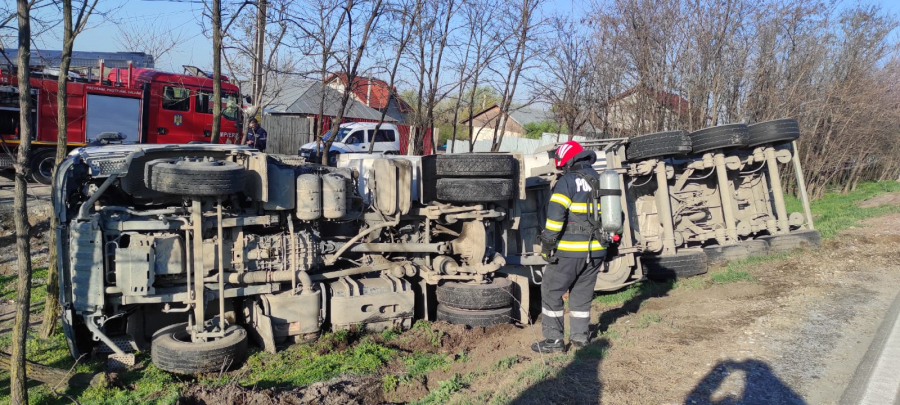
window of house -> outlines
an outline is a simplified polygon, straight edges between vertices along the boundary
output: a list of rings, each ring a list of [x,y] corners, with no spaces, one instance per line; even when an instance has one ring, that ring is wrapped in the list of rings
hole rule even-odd
[[[164,86],[163,91],[162,104],[162,108],[166,110],[179,111],[190,111],[190,90],[186,88],[182,87]]]

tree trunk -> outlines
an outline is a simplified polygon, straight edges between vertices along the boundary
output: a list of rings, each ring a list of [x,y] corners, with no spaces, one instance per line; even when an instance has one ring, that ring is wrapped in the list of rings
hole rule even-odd
[[[18,36],[18,67],[17,71],[20,114],[20,142],[15,170],[14,218],[16,229],[16,244],[18,273],[17,284],[17,300],[15,308],[16,317],[12,332],[12,345],[10,377],[10,398],[12,404],[28,404],[27,394],[25,361],[26,339],[29,320],[31,278],[31,255],[29,242],[30,226],[27,216],[27,189],[26,176],[29,166],[29,158],[33,129],[31,118],[32,103],[29,78],[31,32],[30,27],[30,2],[26,0],[17,0],[19,29]]]
[[[89,385],[92,375],[84,373],[75,374],[70,376],[69,370],[60,369],[46,366],[29,361],[25,361],[25,368],[29,379],[41,382],[51,387],[61,383],[66,386],[84,387]],[[0,368],[6,370],[10,369],[11,361],[11,355],[0,351]]]
[[[215,144],[219,143],[220,129],[220,124],[222,113],[222,108],[221,101],[222,97],[221,78],[221,61],[222,43],[221,20],[221,4],[220,0],[212,0],[212,7],[213,48],[213,94],[212,98],[213,106],[213,116],[212,131],[210,143]]]

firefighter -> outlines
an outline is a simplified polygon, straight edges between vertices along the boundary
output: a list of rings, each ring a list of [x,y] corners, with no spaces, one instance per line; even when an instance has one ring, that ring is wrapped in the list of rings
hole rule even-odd
[[[256,118],[250,118],[248,124],[249,128],[247,132],[246,140],[246,144],[251,147],[255,148],[262,152],[266,149],[267,133],[259,124]]]
[[[544,340],[533,343],[532,350],[541,353],[565,352],[567,348],[564,338],[564,308],[563,295],[569,291],[570,343],[576,348],[583,347],[589,343],[590,307],[599,270],[605,256],[607,242],[594,213],[599,213],[599,200],[595,201],[591,191],[595,188],[599,189],[598,180],[600,175],[591,167],[597,158],[593,152],[584,150],[580,143],[569,141],[557,147],[555,159],[557,167],[564,173],[554,186],[547,210],[547,219],[541,237],[542,250],[541,257],[549,263],[545,267],[541,286],[542,308],[542,331]]]

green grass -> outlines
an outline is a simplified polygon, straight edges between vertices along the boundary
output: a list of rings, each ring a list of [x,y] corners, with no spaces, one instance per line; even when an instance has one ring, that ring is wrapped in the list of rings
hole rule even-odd
[[[814,217],[815,228],[820,231],[823,238],[832,238],[841,230],[851,227],[861,220],[887,214],[900,212],[900,206],[892,205],[885,205],[869,208],[862,208],[856,205],[860,202],[881,194],[893,192],[900,192],[900,182],[890,181],[883,182],[869,182],[859,184],[856,190],[846,194],[828,193],[821,198],[811,202],[810,207]],[[785,195],[787,212],[803,212],[802,206],[798,198],[792,195]]]
[[[637,329],[643,329],[647,328],[652,324],[661,322],[662,318],[658,313],[648,312],[650,313],[644,313],[640,315],[637,321],[632,328]]]
[[[33,268],[32,273],[32,279],[31,296],[32,302],[39,302],[46,299],[46,281],[48,272],[47,268]],[[0,298],[11,300],[15,300],[17,295],[17,286],[18,274],[10,274],[12,275],[0,276]],[[35,280],[40,281],[35,283]]]
[[[606,293],[599,295],[594,298],[594,302],[602,304],[609,307],[622,305],[631,300],[637,297],[646,297],[659,295],[673,288],[675,284],[671,281],[663,282],[646,281],[634,284],[622,290],[612,293]]]

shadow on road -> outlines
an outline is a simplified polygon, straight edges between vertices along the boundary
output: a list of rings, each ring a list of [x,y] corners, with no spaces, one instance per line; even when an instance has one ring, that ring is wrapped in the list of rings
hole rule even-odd
[[[719,362],[701,381],[688,396],[685,401],[685,405],[701,404],[730,405],[771,404],[807,404],[804,400],[794,391],[778,378],[766,363],[758,360],[749,359],[744,361],[728,360]]]
[[[542,405],[555,404],[601,404],[603,387],[599,377],[599,368],[609,349],[610,343],[607,339],[602,337],[593,341],[588,346],[576,352],[573,360],[553,377],[544,379],[526,390],[510,403],[513,404],[538,404]],[[594,327],[593,336],[600,335],[619,319],[638,311],[642,303],[650,298],[664,296],[674,287],[674,282],[657,283],[647,281],[633,288],[637,288],[637,293],[620,307],[607,310],[600,314],[599,321]]]

